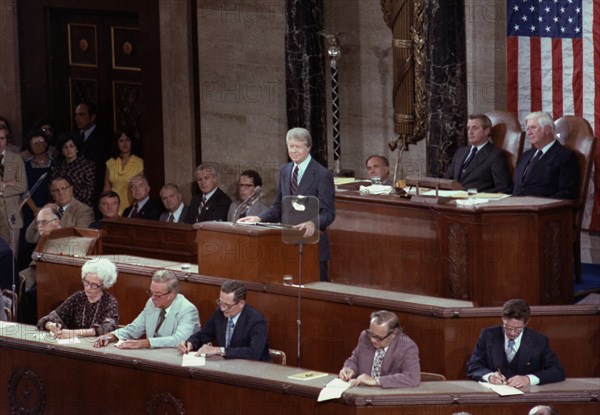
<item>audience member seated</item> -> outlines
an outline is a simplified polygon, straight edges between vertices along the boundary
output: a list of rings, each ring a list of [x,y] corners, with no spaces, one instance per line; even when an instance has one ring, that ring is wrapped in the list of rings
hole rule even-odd
[[[60,339],[75,337],[86,337],[102,335],[117,329],[119,320],[118,302],[114,296],[106,291],[117,282],[117,268],[109,259],[100,258],[87,261],[82,267],[81,276],[84,289],[76,292],[66,299],[62,304],[38,321],[37,325],[38,329],[50,331],[55,338]]]
[[[136,140],[135,141],[136,134],[130,132],[118,131],[115,135],[115,140],[113,152],[113,157],[106,162],[106,170],[103,189],[105,192],[111,190],[119,194],[122,205],[118,212],[121,216],[125,208],[133,203],[133,199],[129,189],[130,182],[133,177],[144,173],[144,161],[137,155]]]
[[[92,223],[89,227],[98,229],[101,228],[101,219],[112,219],[118,217],[119,208],[120,204],[120,197],[116,192],[112,191],[106,191],[101,193],[99,197],[98,207],[101,215],[102,215],[100,219]]]
[[[82,203],[73,197],[73,187],[68,178],[59,176],[52,179],[50,186],[50,192],[56,202],[56,207],[60,221],[61,228],[74,227],[88,228],[90,224],[94,221],[94,212],[90,207]],[[34,220],[27,229],[26,234],[26,240],[30,243],[37,243],[41,234],[38,231],[38,224]]]
[[[547,337],[527,327],[530,314],[530,307],[523,299],[511,299],[504,304],[502,311],[502,325],[483,329],[474,350],[467,364],[467,375],[475,381],[484,381],[494,384],[507,384],[516,388],[561,381],[565,379],[565,374],[556,355],[551,349]]]
[[[154,220],[158,220],[161,213],[159,209],[150,201],[149,194],[151,189],[145,176],[141,174],[132,177],[129,186],[134,203],[124,210],[123,217]]]
[[[37,298],[36,275],[36,264],[34,258],[30,263],[29,267],[19,273],[25,278],[25,287],[19,302],[19,321],[28,324],[34,324],[37,320]],[[36,229],[35,234],[37,235],[35,242],[42,236],[49,234],[52,231],[61,227],[60,218],[57,205],[53,204],[48,204],[39,211],[36,219],[27,230],[28,234],[34,225]]]
[[[320,236],[320,277],[321,281],[327,281],[327,262],[329,258],[329,249],[326,228],[335,220],[335,190],[332,173],[311,157],[310,152],[312,145],[312,138],[309,131],[303,128],[293,128],[286,133],[286,141],[289,157],[292,161],[282,166],[279,172],[279,179],[278,192],[272,206],[258,216],[248,216],[239,222],[282,222],[291,224],[282,219],[282,207],[284,197],[293,196],[313,196],[318,198],[319,206],[318,225],[311,221],[301,222],[294,227],[304,231],[304,237],[312,237],[316,230],[322,232]]]
[[[557,410],[552,406],[543,405],[539,405],[534,407],[529,411],[528,415],[559,415],[559,411]]]
[[[27,189],[27,180],[24,162],[19,155],[7,149],[9,131],[5,128],[0,128],[0,238],[3,238],[10,246],[13,252],[18,253],[18,245],[14,246],[12,236],[13,230],[13,226],[10,220],[12,214],[16,212],[15,237],[18,241],[19,230],[23,225],[23,220],[21,212],[17,212],[20,202],[20,197]]]
[[[194,223],[208,221],[226,221],[229,208],[231,204],[231,200],[227,194],[218,187],[218,174],[215,166],[207,164],[198,165],[195,172],[195,178],[201,194],[193,197],[190,204],[187,223]]]
[[[188,218],[188,207],[183,203],[181,191],[177,185],[172,183],[167,183],[160,189],[160,197],[166,211],[161,214],[159,220],[165,222],[171,222],[184,223]]]
[[[51,181],[51,171],[54,165],[53,161],[49,155],[48,150],[49,146],[46,140],[46,136],[42,130],[33,130],[28,133],[26,142],[27,152],[30,156],[25,162],[25,167],[28,187],[30,192],[39,179],[45,174],[47,174],[35,192],[31,193],[23,209],[23,228],[21,232],[19,262],[20,268],[26,267],[30,260],[35,245],[26,243],[25,232],[27,228],[35,219],[40,209],[49,202],[49,193],[48,189]]]
[[[161,270],[154,273],[148,293],[150,297],[143,310],[132,323],[100,337],[94,344],[95,347],[103,347],[112,342],[119,340],[116,346],[121,349],[138,349],[176,347],[181,342],[190,336],[200,328],[199,314],[197,308],[179,292],[180,287],[178,278],[172,271]]]
[[[61,152],[56,164],[53,169],[52,177],[67,177],[73,186],[73,193],[75,198],[88,206],[92,207],[92,198],[95,180],[95,168],[94,163],[86,158],[81,152],[82,143],[80,139],[71,133],[63,133],[59,138],[57,144]]]
[[[179,344],[178,348],[180,352],[185,353],[196,350],[196,355],[204,354],[208,356],[220,355],[227,359],[242,359],[270,361],[268,342],[268,328],[267,323],[261,313],[246,303],[246,287],[241,281],[227,280],[221,286],[219,299],[216,300],[217,307],[210,319],[198,332]]]
[[[368,173],[369,177],[373,182],[375,184],[389,185],[393,185],[393,179],[390,175],[389,166],[389,162],[387,158],[383,156],[379,155],[371,155],[366,159],[365,163]]]
[[[228,212],[227,219],[230,223],[234,221],[234,216],[238,207],[252,195],[256,188],[258,186],[262,187],[262,179],[258,172],[254,170],[247,170],[242,172],[239,178],[237,186],[237,200],[231,204]],[[248,216],[257,216],[268,208],[259,198],[248,207],[246,207],[239,215],[239,219]]]
[[[501,149],[495,146],[491,141],[492,121],[484,114],[473,114],[468,116],[467,130],[469,146],[460,147],[456,152],[443,178],[459,181],[464,189],[475,189],[479,192],[508,193],[512,186],[508,164],[505,156]]]
[[[573,200],[577,198],[580,179],[580,172],[577,158],[574,152],[566,148],[556,140],[554,122],[546,112],[532,112],[526,118],[526,131],[527,137],[533,147],[524,153],[520,159],[515,170],[513,196],[535,196]]]
[[[40,131],[41,135],[44,139],[46,143],[47,147],[46,151],[49,157],[54,160],[58,158],[59,154],[60,154],[55,145],[55,138],[53,124],[52,120],[47,119],[43,119],[36,121],[31,131]],[[28,140],[24,140],[23,145],[24,147],[21,152],[21,156],[25,162],[33,156]]]
[[[419,350],[415,342],[402,332],[399,320],[396,314],[385,310],[372,312],[370,322],[370,328],[363,331],[359,337],[358,344],[339,372],[339,377],[345,381],[350,381],[352,386],[366,385],[371,386],[379,386],[383,388],[392,388],[415,387],[420,384],[420,373]]]

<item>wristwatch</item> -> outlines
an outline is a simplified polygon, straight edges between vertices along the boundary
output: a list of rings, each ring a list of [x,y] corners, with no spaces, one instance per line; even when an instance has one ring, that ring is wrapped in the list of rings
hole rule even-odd
[[[223,358],[225,355],[225,349],[224,347],[220,347],[220,354]]]
[[[381,383],[380,378],[376,378],[375,380],[376,386],[381,386]]]

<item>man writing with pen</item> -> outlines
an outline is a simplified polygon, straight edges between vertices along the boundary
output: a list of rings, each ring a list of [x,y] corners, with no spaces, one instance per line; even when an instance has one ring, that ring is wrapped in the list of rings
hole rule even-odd
[[[246,287],[241,281],[227,280],[221,285],[219,298],[216,302],[217,306],[213,314],[200,331],[192,335],[186,340],[181,342],[178,347],[179,352],[186,353],[197,350],[196,355],[221,356],[227,359],[244,359],[266,361],[270,361],[268,342],[268,332],[267,323],[263,316],[255,309],[246,303]]]
[[[512,299],[504,304],[502,312],[502,326],[497,326],[484,329],[467,364],[467,373],[470,378],[478,381],[482,380],[494,384],[504,384],[518,388],[535,385],[561,381],[565,379],[565,373],[557,357],[550,347],[548,337],[527,327],[530,314],[530,307],[524,300]]]

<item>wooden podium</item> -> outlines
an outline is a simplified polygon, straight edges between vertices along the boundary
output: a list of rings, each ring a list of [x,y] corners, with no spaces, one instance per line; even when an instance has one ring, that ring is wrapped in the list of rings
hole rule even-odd
[[[106,232],[96,229],[69,227],[54,230],[48,234],[41,237],[36,247],[35,251],[39,254],[50,253],[59,255],[70,256],[102,255],[103,251],[102,238]]]
[[[228,222],[203,222],[193,225],[198,230],[196,242],[198,247],[198,262],[200,274],[267,283],[281,283],[284,275],[288,274],[293,276],[294,283],[298,283],[298,273],[299,245],[286,244],[282,237],[282,229],[273,227],[265,227],[252,224],[235,224]],[[318,244],[302,245],[302,283],[319,281],[319,249]]]

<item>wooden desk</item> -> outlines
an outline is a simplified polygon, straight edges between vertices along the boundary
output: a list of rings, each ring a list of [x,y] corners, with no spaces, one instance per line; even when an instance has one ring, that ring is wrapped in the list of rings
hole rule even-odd
[[[513,397],[500,397],[472,381],[438,382],[423,382],[418,388],[385,390],[380,388],[362,387],[350,389],[338,400],[316,403],[319,389],[335,375],[309,381],[290,380],[288,376],[305,370],[266,363],[208,357],[205,367],[189,368],[182,367],[180,354],[174,349],[138,350],[119,350],[111,346],[97,350],[85,339],[77,344],[62,346],[38,332],[34,326],[18,326],[0,329],[0,352],[2,356],[0,378],[4,380],[0,397],[0,412],[29,413],[60,414],[70,413],[151,414],[165,413],[180,414],[364,414],[372,415],[405,414],[425,415],[433,413],[443,415],[466,410],[475,414],[524,414],[531,407],[541,402],[555,405],[562,413],[573,415],[594,413],[599,410],[600,378],[570,379],[559,383],[527,388],[524,395]]]
[[[572,224],[573,202],[531,197],[507,198],[475,206],[461,207],[452,204],[434,205],[412,203],[408,200],[392,196],[361,196],[354,192],[336,193],[336,219],[329,229],[331,257],[329,264],[330,280],[338,283],[471,301],[483,306],[500,306],[509,298],[523,298],[531,304],[571,304],[573,295]]]
[[[301,353],[301,365],[312,369],[337,373],[356,345],[360,332],[368,327],[368,319],[371,312],[380,309],[387,309],[398,313],[404,331],[419,345],[422,370],[444,374],[450,380],[466,379],[466,363],[483,328],[500,323],[501,307],[472,307],[470,302],[451,300],[329,283],[311,283],[302,290],[301,309],[302,330]],[[600,307],[596,304],[561,306],[533,306],[529,326],[547,335],[569,377],[594,377],[600,375]],[[156,269],[170,268],[176,271],[181,281],[181,292],[199,308],[201,322],[206,322],[214,310],[223,278],[180,273],[178,263],[131,257],[117,257],[119,272],[118,281],[111,291],[119,301],[121,323],[131,322],[142,309],[147,299],[146,291],[150,285],[150,277]],[[269,324],[270,347],[286,352],[289,365],[297,365],[297,329],[298,289],[277,284],[248,283],[248,302],[263,313]],[[86,259],[46,255],[37,264],[38,304],[39,317],[45,315],[81,286],[80,268]],[[578,353],[573,353],[574,343]]]

